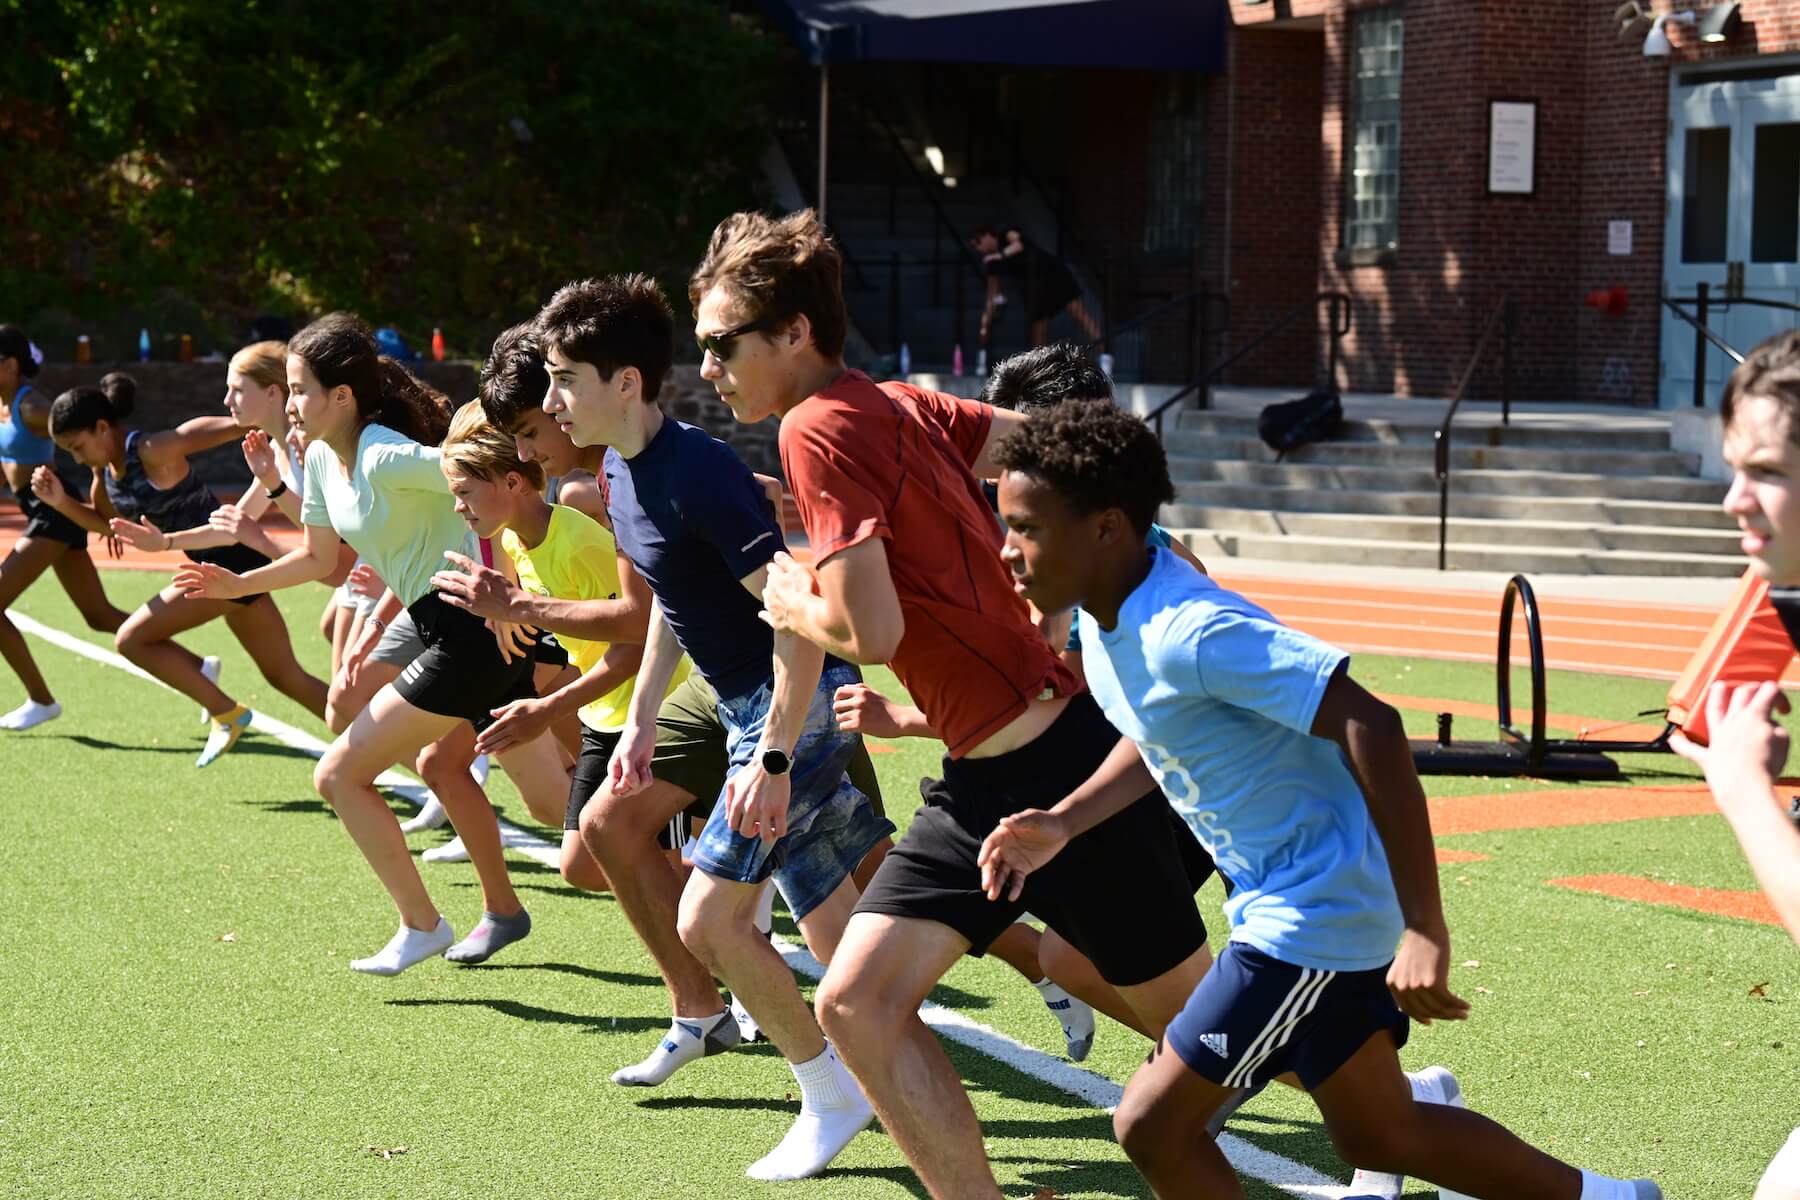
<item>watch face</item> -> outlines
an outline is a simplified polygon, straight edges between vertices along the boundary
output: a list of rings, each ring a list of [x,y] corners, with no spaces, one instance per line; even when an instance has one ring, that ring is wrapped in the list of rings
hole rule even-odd
[[[778,749],[769,749],[764,751],[761,757],[761,766],[766,774],[777,775],[787,774],[791,767],[791,759],[786,753]]]

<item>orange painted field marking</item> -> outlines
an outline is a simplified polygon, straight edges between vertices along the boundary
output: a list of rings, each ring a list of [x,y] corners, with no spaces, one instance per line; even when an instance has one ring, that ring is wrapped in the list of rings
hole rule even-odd
[[[1433,833],[1440,836],[1522,829],[1555,828],[1670,817],[1704,815],[1717,811],[1704,784],[1659,787],[1524,791],[1468,796],[1428,798]]]
[[[1461,850],[1439,848],[1435,851],[1438,864],[1449,864],[1490,861],[1491,856],[1477,852]]]
[[[1689,910],[1778,926],[1780,921],[1767,897],[1759,892],[1714,889],[1681,885],[1623,875],[1592,875],[1555,879],[1547,882],[1554,886],[1631,901]]]

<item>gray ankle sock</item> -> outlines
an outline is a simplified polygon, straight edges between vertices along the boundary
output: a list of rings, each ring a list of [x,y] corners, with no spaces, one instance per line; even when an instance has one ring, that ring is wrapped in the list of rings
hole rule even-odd
[[[506,916],[484,911],[481,921],[467,936],[446,952],[444,956],[448,961],[468,965],[482,963],[506,946],[524,939],[531,931],[531,920],[528,912],[522,910],[515,915]]]

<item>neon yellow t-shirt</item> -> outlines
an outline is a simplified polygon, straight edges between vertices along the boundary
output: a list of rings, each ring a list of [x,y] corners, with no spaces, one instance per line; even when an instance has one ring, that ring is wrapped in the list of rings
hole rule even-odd
[[[617,599],[620,592],[615,543],[609,530],[578,510],[554,504],[545,537],[536,547],[527,548],[515,532],[507,528],[501,535],[501,545],[515,566],[520,586],[533,593],[569,600]],[[615,689],[581,707],[578,716],[583,724],[598,731],[613,732],[624,728],[635,681],[630,678]],[[610,644],[557,635],[574,665],[584,674],[600,660]],[[671,681],[671,688],[685,677],[690,666],[684,656]]]

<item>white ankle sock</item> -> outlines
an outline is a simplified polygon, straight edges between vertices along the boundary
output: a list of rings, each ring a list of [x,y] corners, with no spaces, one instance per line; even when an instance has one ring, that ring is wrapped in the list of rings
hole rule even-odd
[[[802,1090],[802,1108],[793,1126],[774,1150],[745,1170],[749,1177],[762,1180],[782,1181],[808,1178],[824,1170],[850,1140],[873,1120],[874,1112],[854,1079],[828,1044],[824,1052],[806,1063],[789,1064]]]
[[[648,1057],[639,1063],[613,1072],[610,1081],[623,1086],[658,1086],[681,1067],[699,1058],[729,1050],[740,1041],[738,1025],[727,1010],[715,1015],[701,1018],[675,1016],[668,1033]]]
[[[60,716],[62,711],[60,704],[55,702],[45,705],[27,699],[22,705],[0,717],[0,730],[21,731],[29,729]]]
[[[363,973],[387,976],[395,975],[422,961],[441,954],[455,942],[455,935],[447,920],[441,916],[434,930],[426,931],[413,929],[403,924],[394,936],[380,952],[367,958],[351,961],[351,968]]]

